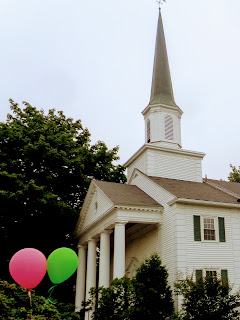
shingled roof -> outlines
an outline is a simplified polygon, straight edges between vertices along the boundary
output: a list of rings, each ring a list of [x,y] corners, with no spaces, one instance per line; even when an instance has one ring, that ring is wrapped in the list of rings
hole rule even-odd
[[[188,181],[172,179],[164,178],[149,176],[150,179],[174,195],[178,198],[190,199],[217,202],[236,204],[240,204],[237,198],[204,182],[203,183],[197,182]],[[239,195],[240,200],[240,184],[223,181],[213,180],[208,180],[213,183],[231,191]]]
[[[163,207],[144,192],[136,186],[126,184],[110,182],[100,181],[94,180],[94,182],[105,194],[115,205],[130,205],[135,206],[158,207]]]
[[[240,199],[240,183],[224,181],[220,180],[207,179],[207,181],[208,181],[215,184],[216,185],[222,188],[229,190],[231,192],[236,194],[237,196],[238,194]]]

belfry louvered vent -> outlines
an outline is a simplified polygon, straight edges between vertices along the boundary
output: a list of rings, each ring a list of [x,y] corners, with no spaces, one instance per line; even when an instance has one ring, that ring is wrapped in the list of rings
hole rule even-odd
[[[147,123],[147,143],[150,143],[150,121],[148,118]]]
[[[171,116],[167,115],[165,117],[165,139],[168,140],[172,140],[174,139],[173,128],[173,120]]]

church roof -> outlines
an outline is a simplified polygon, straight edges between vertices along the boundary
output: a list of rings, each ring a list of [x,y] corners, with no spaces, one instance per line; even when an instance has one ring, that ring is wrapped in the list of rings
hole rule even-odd
[[[163,207],[144,192],[136,186],[132,185],[125,184],[119,183],[109,182],[94,180],[94,182],[105,194],[115,205],[125,205],[136,206],[159,207]]]
[[[206,180],[208,181],[215,184],[216,185],[222,188],[227,189],[227,190],[240,196],[240,183],[224,181],[222,180],[217,180],[210,179]]]
[[[166,45],[163,26],[161,14],[161,10],[159,10],[159,17],[157,31],[156,42],[154,63],[153,72],[152,83],[151,96],[149,105],[163,104],[166,105],[177,107],[177,106],[174,100],[171,77],[170,72],[168,58]]]
[[[237,197],[229,194],[232,192],[239,195],[240,200],[240,183],[233,183],[224,181],[212,180],[209,179],[208,181],[211,182],[211,185],[206,182],[200,183],[202,182],[196,182],[188,181],[173,179],[164,178],[149,176],[150,179],[174,195],[178,198],[199,200],[217,202],[239,204]],[[224,189],[221,190],[217,188],[218,185]],[[217,185],[214,188],[213,184]],[[227,189],[229,192],[228,194]],[[223,190],[226,189],[226,191]]]

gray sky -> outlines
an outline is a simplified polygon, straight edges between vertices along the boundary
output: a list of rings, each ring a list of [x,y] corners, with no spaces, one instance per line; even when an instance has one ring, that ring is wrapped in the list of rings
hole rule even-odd
[[[17,102],[26,101],[38,108],[63,110],[66,115],[75,119],[81,119],[84,127],[88,127],[94,144],[98,139],[104,141],[109,148],[119,145],[120,162],[124,163],[144,142],[144,122],[141,112],[149,103],[157,21],[158,13],[156,0],[101,0],[0,0],[0,121],[6,121],[6,114],[10,111],[8,99],[12,98]],[[182,119],[182,143],[184,149],[205,152],[206,156],[203,162],[203,175],[207,174],[209,178],[226,179],[230,171],[229,164],[240,165],[239,135],[240,103],[239,77],[240,73],[240,0],[215,0],[207,1],[185,0],[167,0],[163,7],[162,11],[175,99],[184,113]]]

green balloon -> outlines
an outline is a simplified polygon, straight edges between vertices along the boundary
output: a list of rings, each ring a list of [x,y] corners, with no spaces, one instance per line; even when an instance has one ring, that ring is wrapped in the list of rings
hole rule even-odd
[[[53,251],[49,256],[47,260],[47,271],[50,279],[53,284],[58,284],[63,282],[73,275],[73,274],[76,270],[78,265],[78,259],[77,255],[73,250],[68,248],[63,247]]]

